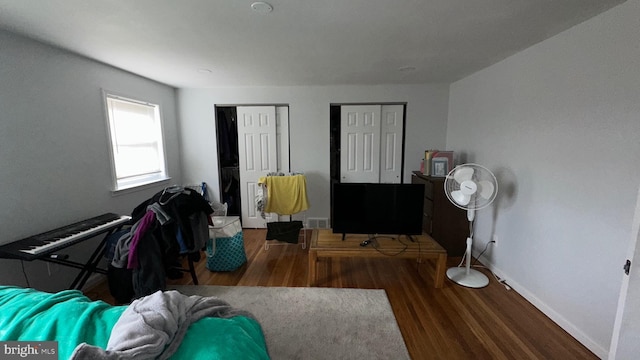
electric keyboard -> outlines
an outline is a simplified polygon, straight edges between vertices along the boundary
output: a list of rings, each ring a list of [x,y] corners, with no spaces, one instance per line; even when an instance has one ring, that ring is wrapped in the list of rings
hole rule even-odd
[[[42,258],[58,250],[62,249],[100,234],[117,228],[128,222],[132,218],[129,216],[122,216],[111,213],[107,213],[102,215],[91,218],[56,229],[9,243],[0,247],[0,258],[10,258],[30,261],[36,259]]]

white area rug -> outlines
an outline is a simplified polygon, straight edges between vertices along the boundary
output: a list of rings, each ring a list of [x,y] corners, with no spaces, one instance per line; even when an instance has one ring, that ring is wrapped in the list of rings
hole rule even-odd
[[[388,299],[384,290],[284,287],[210,286],[174,286],[173,288],[188,295],[215,296],[228,302],[233,306],[249,311],[259,320],[262,325],[270,355],[274,360],[287,359],[310,359],[314,360],[327,359],[410,359]]]

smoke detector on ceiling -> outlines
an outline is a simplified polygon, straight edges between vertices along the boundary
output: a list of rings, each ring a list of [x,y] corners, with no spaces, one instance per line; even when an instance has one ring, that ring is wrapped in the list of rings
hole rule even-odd
[[[260,2],[255,2],[251,4],[251,8],[252,10],[261,14],[265,14],[270,13],[273,9],[272,5],[266,2],[258,1]]]

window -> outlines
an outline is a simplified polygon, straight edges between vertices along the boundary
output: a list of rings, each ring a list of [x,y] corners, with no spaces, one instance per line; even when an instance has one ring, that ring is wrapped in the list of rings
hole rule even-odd
[[[110,140],[114,181],[114,190],[121,190],[167,179],[163,139],[159,105],[125,98],[105,93]]]

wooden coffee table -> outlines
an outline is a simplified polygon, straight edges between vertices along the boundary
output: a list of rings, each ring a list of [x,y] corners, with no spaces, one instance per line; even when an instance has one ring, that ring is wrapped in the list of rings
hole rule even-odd
[[[362,241],[367,239],[368,235],[352,234],[347,234],[345,240],[342,240],[342,234],[333,233],[331,229],[317,229],[312,232],[309,253],[308,286],[315,286],[317,279],[317,266],[318,258],[345,257],[382,258],[386,257],[397,258],[436,259],[436,270],[434,282],[436,288],[441,288],[444,284],[447,256],[447,251],[428,235],[412,236],[417,242],[412,242],[403,235],[401,241],[387,237],[380,237],[376,240],[378,250],[371,244],[364,247],[360,245]],[[408,248],[400,252],[406,244]],[[395,254],[393,257],[387,254]]]

